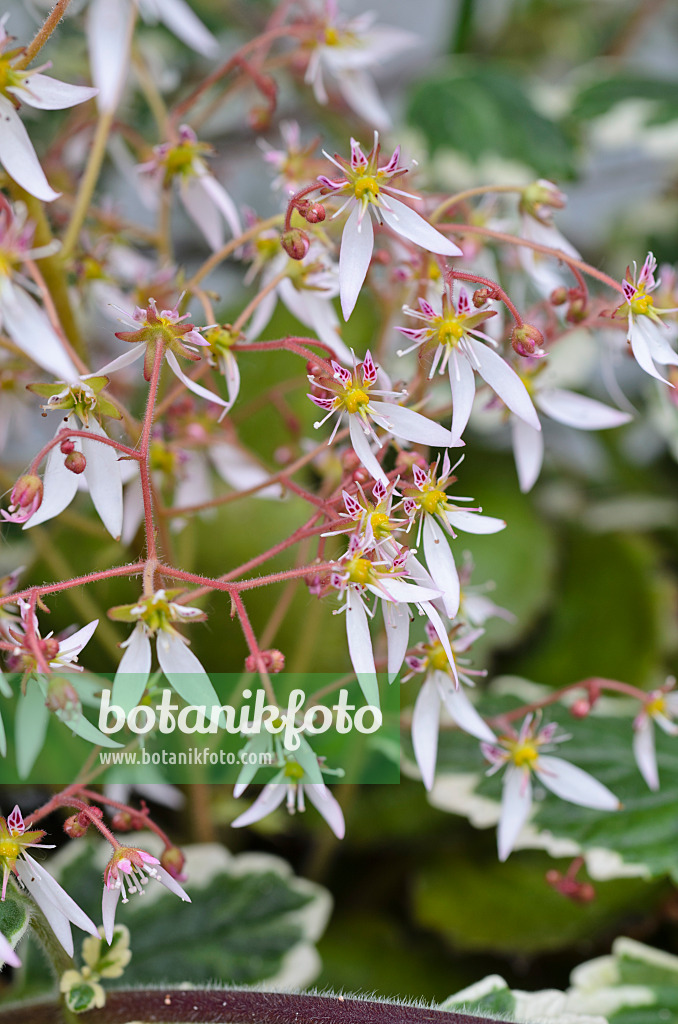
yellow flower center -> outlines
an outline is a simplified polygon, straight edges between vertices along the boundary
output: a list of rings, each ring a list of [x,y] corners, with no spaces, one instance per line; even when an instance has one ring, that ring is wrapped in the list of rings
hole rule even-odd
[[[336,46],[339,44],[340,38],[339,34],[336,28],[332,26],[326,26],[324,33],[324,40],[326,45],[331,46]]]
[[[288,762],[284,770],[284,776],[292,781],[299,781],[303,778],[304,770],[297,762]]]
[[[369,397],[365,390],[359,387],[354,387],[347,391],[343,399],[343,403],[347,411],[352,414],[356,413],[362,408],[369,404]]]
[[[354,192],[357,199],[361,200],[365,199],[374,203],[379,194],[379,186],[376,177],[372,175],[365,174],[357,177],[354,182]]]
[[[382,537],[390,535],[391,529],[389,517],[384,513],[375,512],[370,515],[370,520],[374,534],[378,537]]]
[[[433,489],[424,494],[420,499],[421,506],[427,513],[434,514],[438,511],[440,507],[444,505],[447,499],[447,495],[442,491],[437,489]]]
[[[10,839],[0,840],[0,859],[7,859],[14,862],[20,853],[20,845],[17,841]]]
[[[348,578],[350,582],[357,583],[361,585],[365,585],[371,581],[373,574],[372,563],[367,559],[358,557],[351,560],[348,567]]]
[[[462,337],[464,333],[464,328],[462,322],[462,318],[456,317],[451,317],[442,321],[438,331],[438,337],[440,344],[454,346]]]
[[[445,671],[449,669],[450,665],[448,657],[441,643],[437,643],[428,648],[428,660],[431,667],[436,670]]]
[[[533,768],[539,756],[537,746],[529,741],[517,742],[510,744],[510,750],[511,758],[517,767],[524,767]]]
[[[664,714],[666,710],[666,702],[664,697],[658,696],[647,703],[645,707],[646,713],[650,716],[657,714]]]
[[[644,294],[639,294],[631,301],[630,305],[632,313],[638,315],[649,314],[654,305],[652,297]]]

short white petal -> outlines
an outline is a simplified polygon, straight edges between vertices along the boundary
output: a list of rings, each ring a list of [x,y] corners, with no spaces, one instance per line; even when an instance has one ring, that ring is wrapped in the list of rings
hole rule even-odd
[[[492,534],[503,530],[506,526],[506,522],[498,518],[484,515],[464,510],[456,510],[447,512],[447,517],[451,525],[456,529],[475,534],[481,535]]]
[[[541,429],[538,417],[526,388],[518,375],[504,360],[486,345],[474,338],[469,337],[466,342],[472,350],[476,367],[480,375],[510,410],[536,430]]]
[[[530,491],[539,476],[543,462],[544,444],[542,432],[535,430],[517,417],[511,417],[511,424],[513,451],[519,480],[520,489],[524,494]]]
[[[247,341],[256,341],[265,328],[268,324],[275,310],[278,299],[277,289],[272,290],[274,291],[268,293],[257,306],[249,323],[245,334]],[[262,285],[265,283],[262,278]]]
[[[47,521],[58,515],[71,503],[78,489],[78,476],[66,468],[64,462],[65,456],[61,453],[59,445],[55,445],[50,451],[47,457],[43,481],[43,500],[37,511],[24,525],[24,530]],[[73,417],[69,417],[69,425],[78,430],[76,422]],[[75,449],[80,450],[79,438],[74,438]],[[64,424],[60,421],[57,433],[63,428]]]
[[[469,699],[463,687],[455,688],[452,682],[445,673],[439,673],[439,683],[446,709],[461,729],[479,739],[484,741],[491,742],[495,741],[496,737],[485,721],[480,715]]]
[[[102,919],[106,941],[110,944],[112,942],[117,905],[121,892],[121,888],[109,888],[104,884],[102,903]]]
[[[345,822],[341,807],[327,787],[323,784],[304,784],[304,793],[316,808],[339,839],[345,838]]]
[[[166,354],[167,362],[174,373],[191,392],[208,401],[223,407],[225,409],[231,408],[229,402],[213,392],[203,387],[185,374],[182,370],[174,353],[170,351]]]
[[[184,641],[177,633],[160,630],[156,639],[156,647],[159,664],[166,677],[176,691],[189,705],[206,706],[208,715],[212,706],[220,706],[220,701],[203,666]]]
[[[117,106],[128,75],[130,49],[135,12],[134,5],[128,0],[116,0],[115,5],[108,0],[91,0],[87,13],[86,30],[92,79],[98,90],[97,104],[101,111],[113,111]]]
[[[393,601],[400,603],[414,603],[429,602],[437,599],[441,596],[439,590],[425,587],[396,578],[382,578],[380,589],[374,588],[374,592],[378,594],[385,590]]]
[[[445,611],[449,618],[453,619],[458,613],[460,600],[460,583],[454,559],[447,536],[433,516],[425,514],[424,518],[423,533],[424,550],[429,571],[436,584],[441,590]]]
[[[653,723],[648,716],[644,716],[639,725],[634,729],[633,738],[633,752],[638,767],[649,788],[654,791],[659,790],[659,783]]]
[[[506,769],[503,785],[501,812],[497,835],[499,860],[503,862],[507,859],[513,848],[517,838],[530,812],[532,801],[532,788],[529,771],[511,765]]]
[[[45,176],[27,132],[11,101],[0,95],[0,161],[11,178],[33,196],[45,202],[53,202],[60,194],[51,188]]]
[[[246,826],[260,820],[270,814],[282,803],[285,798],[288,786],[283,783],[270,783],[265,786],[260,794],[251,806],[230,824],[236,828]]]
[[[97,95],[98,89],[90,87],[78,86],[65,83],[43,74],[37,73],[27,77],[23,86],[12,88],[8,90],[14,93],[20,101],[34,108],[51,110],[68,108],[87,101]]]
[[[342,236],[339,263],[341,308],[345,320],[348,320],[353,310],[368,271],[374,244],[374,232],[369,212],[368,210],[359,224],[360,206],[356,201],[345,224]]]
[[[389,195],[386,200],[389,208],[381,207],[380,212],[384,221],[392,230],[430,252],[450,256],[457,256],[462,254],[462,250],[454,243],[439,232],[415,211],[400,201]]]
[[[59,643],[59,656],[76,657],[84,648],[91,638],[97,627],[99,620],[97,619],[92,621]]]
[[[604,810],[617,810],[620,805],[619,800],[609,789],[588,773],[563,759],[545,755],[539,757],[534,770],[542,783],[556,795],[563,799],[581,806]]]
[[[5,277],[0,285],[0,317],[3,321],[7,332],[15,343],[37,365],[47,370],[60,380],[74,383],[79,377],[76,369],[44,311],[28,293]]]
[[[429,676],[421,687],[414,706],[412,717],[412,742],[416,760],[426,789],[430,791],[433,786],[437,756],[439,724],[441,703],[439,692],[432,676]]]
[[[663,365],[678,365],[678,354],[672,349],[667,337],[667,332],[664,326],[656,323],[643,316],[638,316],[635,321],[635,330],[642,332],[650,351],[651,357],[654,361]]]
[[[110,362],[106,364],[97,371],[96,375],[109,374],[125,367],[140,359],[144,354],[146,350],[146,343],[140,343],[127,350],[122,354]]]
[[[372,451],[368,438],[363,429],[360,418],[357,414],[348,414],[351,443],[356,454],[362,464],[375,480],[379,480],[388,485],[388,478]]]
[[[448,633],[448,629],[438,611],[432,604],[424,603],[421,607],[435,630],[442,647],[447,656],[450,670],[454,677],[454,684],[458,685],[458,679],[456,663],[450,644]]]
[[[113,681],[111,703],[122,707],[126,714],[140,702],[150,674],[152,661],[152,653],[150,640],[142,624],[138,623],[133,630],[126,644],[126,648]]]
[[[563,389],[544,389],[535,394],[535,403],[546,415],[559,422],[577,429],[590,430],[597,430],[615,427],[629,422],[632,418],[630,414],[583,395]]]
[[[104,525],[115,540],[120,538],[123,520],[123,494],[121,473],[118,461],[118,452],[111,446],[85,438],[81,438],[82,451],[87,461],[84,474],[93,503]],[[103,428],[91,417],[88,427],[82,427],[91,433],[103,437],[107,436]]]
[[[350,658],[364,696],[368,704],[378,708],[380,704],[377,677],[367,614],[360,596],[349,587],[347,593],[346,624],[347,636]]]
[[[410,618],[408,606],[389,601],[382,602],[387,644],[387,664],[389,684],[395,680],[402,666],[409,642]]]
[[[375,413],[375,420],[397,437],[416,443],[426,444],[436,447],[450,447],[459,446],[459,440],[453,435],[451,431],[432,420],[412,410],[396,404],[379,401],[370,401],[370,407]]]
[[[470,417],[475,394],[475,376],[469,362],[464,356],[460,355],[456,358],[453,354],[448,363],[448,369],[451,386],[453,413],[451,428],[452,434],[456,437],[461,437]]]
[[[635,317],[630,325],[629,338],[633,354],[640,367],[647,373],[655,378],[666,383],[665,379],[656,368],[654,364],[650,347],[646,333],[640,317]],[[0,159],[2,155],[0,152]]]

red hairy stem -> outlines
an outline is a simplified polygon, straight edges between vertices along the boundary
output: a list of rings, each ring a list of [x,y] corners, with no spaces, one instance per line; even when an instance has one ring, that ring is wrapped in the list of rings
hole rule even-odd
[[[500,285],[490,279],[472,273],[459,271],[453,269],[450,275],[453,280],[462,280],[480,284],[492,291],[492,297],[501,300],[507,307],[514,319],[518,327],[523,327],[523,320],[519,312],[514,304]]]
[[[129,565],[113,567],[63,581],[29,588],[6,595],[0,597],[0,606],[15,603],[20,598],[29,598],[33,592],[43,596],[113,577],[127,575],[139,575],[143,572],[145,563],[140,561]]]
[[[35,475],[42,461],[52,448],[66,440],[75,437],[83,437],[103,444],[112,447],[128,457],[140,461],[140,453],[117,441],[84,430],[72,429],[64,427],[54,438],[44,445],[32,461],[29,472]]]

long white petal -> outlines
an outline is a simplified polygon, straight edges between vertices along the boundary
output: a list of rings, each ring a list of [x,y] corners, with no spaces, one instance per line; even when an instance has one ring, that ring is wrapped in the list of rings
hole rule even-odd
[[[98,930],[95,924],[43,866],[38,863],[25,851],[23,856],[36,880],[35,884],[44,892],[51,901],[73,924],[92,935],[98,937]]]
[[[387,664],[389,684],[395,680],[403,663],[409,642],[410,618],[408,606],[385,600],[382,604],[386,631],[387,649]]]
[[[506,769],[503,785],[501,812],[497,835],[499,860],[503,862],[507,859],[513,848],[517,838],[530,812],[532,800],[532,788],[529,771],[511,765]]]
[[[220,701],[204,668],[198,659],[178,634],[160,630],[157,636],[156,645],[158,661],[163,672],[175,690],[189,705],[206,706],[208,715],[212,706],[220,706]]]
[[[581,430],[597,430],[615,427],[629,422],[632,418],[630,414],[583,395],[563,389],[544,389],[535,394],[535,404],[547,415],[558,422]]]
[[[199,183],[228,223],[235,238],[243,233],[238,212],[234,202],[228,193],[215,177],[207,173],[198,178]]]
[[[459,684],[455,659],[451,648],[448,634],[448,630],[441,616],[435,607],[429,603],[425,603],[421,606],[429,619],[447,656],[450,670],[453,674],[455,687]]]
[[[378,684],[367,614],[360,596],[349,587],[347,593],[346,624],[347,636],[350,658],[364,696],[368,704],[377,708],[380,706]]]
[[[129,60],[133,25],[135,17],[135,5],[128,0],[116,0],[115,5],[108,0],[91,0],[87,14],[86,29],[92,80],[99,91],[97,101],[100,111],[112,111],[116,109],[124,86],[128,76]]]
[[[305,784],[303,788],[305,794],[322,816],[335,834],[340,839],[344,838],[345,832],[345,822],[341,807],[327,787],[323,784]]]
[[[184,0],[160,0],[158,7],[158,15],[167,27],[187,46],[207,57],[214,58],[219,54],[219,43],[190,7]]]
[[[182,370],[174,353],[170,351],[166,355],[167,362],[174,373],[191,392],[205,399],[226,409],[230,408],[230,403],[217,394],[203,387],[185,374]]]
[[[678,365],[678,354],[672,349],[667,337],[667,332],[665,327],[652,321],[648,318],[641,315],[635,319],[635,330],[642,332],[650,351],[651,357],[654,361],[663,365]]]
[[[209,453],[213,463],[220,477],[236,490],[245,490],[262,483],[272,475],[249,453],[235,445],[225,442],[221,442],[210,446]],[[280,499],[284,496],[280,483],[274,483],[256,492],[256,497],[268,499]]]
[[[426,444],[436,447],[457,447],[463,444],[451,431],[432,420],[412,410],[396,404],[379,401],[371,401],[370,408],[376,413],[375,420],[397,437],[416,443]]]
[[[375,480],[379,480],[387,485],[388,478],[372,451],[368,438],[363,429],[360,418],[357,414],[348,414],[351,443],[356,454],[362,464]]]
[[[526,388],[520,378],[506,362],[486,345],[474,338],[469,337],[466,342],[472,350],[478,371],[481,376],[510,410],[536,430],[542,429],[538,417]]]
[[[445,237],[415,211],[400,201],[389,195],[387,201],[389,208],[381,207],[380,212],[384,221],[392,230],[430,252],[450,256],[457,256],[462,254],[462,250],[454,243]]]
[[[433,516],[425,514],[424,519],[423,533],[424,551],[429,571],[435,582],[441,588],[445,611],[449,618],[453,619],[458,613],[460,601],[460,583],[453,555],[446,534]]]
[[[654,791],[659,790],[659,783],[653,722],[648,716],[644,716],[638,726],[634,729],[633,738],[633,752],[638,767],[649,788]]]
[[[460,355],[456,360],[453,355],[449,360],[448,366],[451,388],[453,411],[451,430],[455,437],[461,437],[470,417],[475,394],[475,375],[467,359]]]
[[[452,682],[446,674],[441,672],[437,676],[446,709],[460,728],[471,735],[483,741],[492,742],[496,739],[495,735],[470,701],[463,687],[455,688]]]
[[[104,884],[102,902],[102,919],[106,941],[110,944],[112,942],[117,905],[121,892],[121,888],[109,888]]]
[[[95,619],[59,643],[59,657],[64,658],[76,658],[84,648],[91,638],[97,627],[99,620]]]
[[[37,365],[47,370],[59,379],[68,382],[78,381],[78,372],[64,348],[60,339],[52,327],[46,314],[33,298],[21,288],[4,278],[0,284],[0,314],[7,332],[15,343]]]
[[[192,176],[181,182],[180,193],[181,200],[187,213],[202,233],[211,249],[215,251],[219,250],[224,242],[223,221],[216,208],[213,199],[202,186],[200,177]]]
[[[154,878],[170,891],[185,902],[192,902],[190,898],[183,888],[173,876],[165,869],[159,865],[154,866],[155,871]]]
[[[0,120],[2,127],[0,131],[0,161],[11,178],[33,196],[45,202],[52,202],[61,194],[51,188],[45,176],[27,132],[11,101],[0,95]]]
[[[142,624],[138,623],[133,630],[126,644],[126,648],[113,681],[111,703],[122,707],[126,714],[140,702],[150,674],[152,661],[152,653],[150,640]]]
[[[470,533],[481,535],[492,534],[503,530],[506,526],[506,522],[498,518],[484,515],[464,510],[456,510],[447,512],[447,518],[453,527]]]
[[[432,676],[429,676],[421,687],[414,706],[412,717],[412,743],[417,763],[426,789],[430,791],[433,786],[437,756],[439,724],[441,703],[439,692]]]
[[[542,431],[536,431],[522,420],[517,417],[511,417],[512,442],[513,450],[521,493],[526,493],[530,491],[539,476],[543,461],[544,445]]]
[[[341,93],[348,106],[357,113],[360,118],[368,124],[380,131],[387,131],[392,125],[391,118],[380,96],[372,78],[367,72],[355,68],[347,71],[335,71],[337,82]]]
[[[262,819],[275,810],[284,801],[287,790],[287,785],[283,783],[268,783],[252,805],[231,823],[232,828],[244,827]]]
[[[21,86],[11,87],[7,90],[13,92],[21,102],[37,109],[45,109],[49,110],[69,108],[87,101],[97,95],[98,89],[90,87],[78,86],[65,83],[43,74],[37,73],[27,77]]]
[[[139,343],[126,351],[122,354],[99,369],[95,375],[109,374],[125,367],[140,359],[147,349],[145,343]]]
[[[368,271],[374,244],[373,225],[368,211],[359,224],[360,208],[359,204],[355,203],[346,222],[342,235],[339,264],[340,284],[340,297],[342,312],[345,320],[348,320],[353,310]]]
[[[617,810],[620,806],[619,800],[609,789],[588,773],[574,765],[559,758],[545,755],[539,757],[534,770],[542,783],[556,795],[563,799],[581,806],[604,810]]]
[[[374,593],[379,594],[384,590],[393,601],[400,603],[413,603],[430,602],[440,597],[440,591],[436,589],[431,589],[396,578],[383,578],[381,582],[381,589],[374,588]]]
[[[64,466],[65,456],[61,453],[59,445],[55,445],[48,454],[43,479],[43,500],[37,511],[24,525],[24,530],[45,522],[60,514],[72,501],[78,489],[78,477]],[[78,430],[74,417],[69,417],[68,425]],[[80,438],[74,438],[75,449],[81,451]],[[60,422],[57,429],[57,433],[61,430],[64,424]]]
[[[20,858],[17,862],[16,867],[19,878],[44,914],[58,941],[69,956],[73,956],[74,948],[70,924],[66,915],[51,900],[38,881],[33,870]]]
[[[93,503],[104,525],[115,540],[120,538],[123,520],[123,494],[121,474],[117,451],[109,445],[85,438],[81,438],[82,451],[87,461],[84,474]],[[88,426],[82,428],[98,436],[107,437],[106,432],[92,417]]]
[[[650,347],[646,333],[640,317],[637,317],[632,320],[630,327],[628,336],[633,354],[640,367],[647,373],[657,379],[666,383],[666,379],[659,373],[654,364]],[[0,152],[0,159],[2,155]]]

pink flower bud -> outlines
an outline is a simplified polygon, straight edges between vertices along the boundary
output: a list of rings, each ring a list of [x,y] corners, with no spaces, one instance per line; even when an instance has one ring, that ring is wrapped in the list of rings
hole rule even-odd
[[[182,879],[182,872],[185,862],[185,858],[181,850],[175,846],[169,846],[163,852],[160,859],[161,866],[174,878]]]
[[[48,709],[53,712],[60,711],[65,712],[70,716],[79,715],[81,708],[79,696],[71,681],[56,674],[50,680],[47,691],[45,703]],[[51,641],[57,643],[57,650],[52,656],[58,654],[58,643],[53,638],[49,638],[42,642],[48,646]]]
[[[85,835],[90,823],[86,816],[76,813],[67,818],[63,825],[64,831],[70,838],[75,839],[79,838]],[[85,818],[84,825],[81,819]]]
[[[311,203],[306,212],[305,217],[308,222],[313,224],[323,222],[326,216],[325,206],[321,203]]]
[[[540,330],[531,324],[525,323],[520,327],[514,327],[511,337],[511,343],[514,350],[517,354],[523,357],[539,357],[546,354],[542,346],[544,341],[543,336]]]
[[[476,308],[482,307],[489,299],[494,297],[494,290],[487,287],[482,287],[475,290],[472,298],[473,304]]]
[[[568,297],[568,290],[563,286],[560,287],[553,290],[550,297],[550,301],[553,306],[559,306],[565,303]]]
[[[285,664],[285,657],[283,653],[276,649],[271,649],[260,652],[263,662],[263,666],[266,671],[271,673],[276,674],[284,670]],[[255,672],[258,668],[257,660],[254,655],[250,655],[246,658],[245,665],[247,672]]]
[[[308,237],[305,232],[298,228],[292,228],[284,233],[281,238],[281,243],[283,248],[291,259],[298,260],[302,260],[306,255],[310,247],[310,242]]]
[[[578,699],[571,705],[570,712],[575,718],[582,719],[587,717],[591,710],[591,706],[588,699],[584,697]]]
[[[67,455],[75,450],[75,443],[71,439],[67,439],[62,441],[60,445],[60,450],[62,454]]]
[[[123,832],[130,831],[136,826],[132,815],[126,811],[118,811],[112,816],[111,823],[114,830]]]
[[[25,523],[40,506],[43,496],[43,486],[42,481],[38,476],[31,474],[25,474],[18,479],[11,493],[9,511],[0,510],[0,515],[7,521],[17,523]]]
[[[76,451],[71,451],[65,458],[64,464],[67,469],[77,475],[81,474],[85,470],[87,462],[83,453]]]

